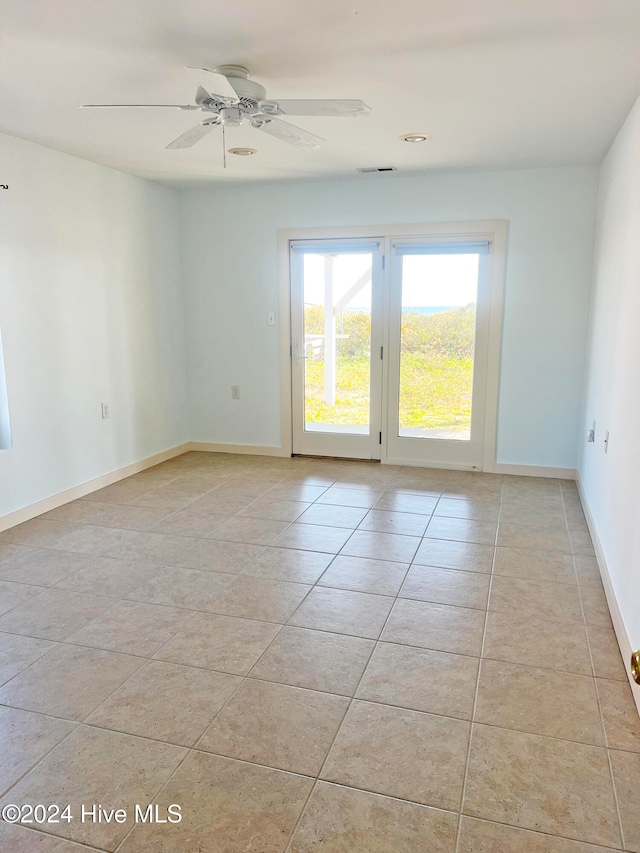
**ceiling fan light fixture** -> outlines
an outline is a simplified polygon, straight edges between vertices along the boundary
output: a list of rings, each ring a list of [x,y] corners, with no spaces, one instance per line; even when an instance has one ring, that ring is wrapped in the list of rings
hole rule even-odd
[[[240,109],[233,107],[225,107],[219,110],[220,122],[229,127],[240,127],[244,120],[242,112]]]
[[[252,148],[240,147],[236,147],[228,149],[228,153],[243,157],[252,155],[257,153],[257,149]]]
[[[427,133],[408,133],[410,134],[405,134],[399,137],[401,141],[412,143],[419,143],[428,141],[431,137],[431,135]]]

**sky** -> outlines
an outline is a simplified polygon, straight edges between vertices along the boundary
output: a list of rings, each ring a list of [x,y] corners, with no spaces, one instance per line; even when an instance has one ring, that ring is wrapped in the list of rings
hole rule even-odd
[[[478,255],[465,254],[461,255],[408,255],[403,257],[403,306],[453,307],[466,305],[477,301]],[[371,265],[371,254],[338,255],[334,260],[334,304],[348,289]],[[308,304],[324,304],[324,258],[320,255],[304,254],[304,301]],[[361,308],[369,307],[371,303],[370,284],[353,297],[346,307]]]

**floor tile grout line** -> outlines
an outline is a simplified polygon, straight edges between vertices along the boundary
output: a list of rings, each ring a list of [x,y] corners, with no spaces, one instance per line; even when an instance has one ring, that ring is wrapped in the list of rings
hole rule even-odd
[[[149,797],[149,803],[154,803],[161,794],[164,789],[191,753],[190,748],[185,748],[185,753],[174,769],[156,791],[154,795]],[[116,853],[121,849],[135,829],[138,824],[134,821],[132,826],[119,843],[115,846],[114,853]]]
[[[204,537],[166,533],[157,530],[154,535],[176,536],[186,540],[209,541],[234,542],[237,544],[257,545],[259,547],[274,547],[271,542],[266,545],[259,543],[253,543],[240,540],[230,539],[219,539],[209,536]],[[94,552],[73,551],[68,552],[63,548],[58,548],[55,543],[50,543],[46,545],[26,545],[23,543],[6,543],[9,544],[15,544],[21,547],[34,548],[44,550],[48,550],[61,551],[91,557],[91,556],[100,557],[108,559],[129,559],[127,558],[113,558],[108,555]],[[151,528],[139,529],[108,527],[102,527],[99,529],[108,530],[119,530],[134,533],[138,536],[144,533],[152,532]],[[476,543],[462,539],[445,539],[437,541],[449,541],[458,542],[462,544],[476,544],[481,545],[484,543]],[[99,526],[94,524],[79,522],[63,522],[71,524],[77,527],[94,527]],[[237,514],[243,510],[238,510],[235,514],[228,516],[228,520],[237,517],[244,517]],[[389,535],[402,536],[412,536],[413,534],[394,533]],[[477,519],[471,519],[461,518],[460,521],[477,521]],[[340,527],[335,529],[350,529],[354,531],[361,528],[344,528]],[[434,511],[429,516],[424,515],[432,520],[435,515]],[[417,538],[425,538],[430,539],[434,538],[423,535]],[[291,522],[283,522],[289,524],[300,523],[295,520]],[[386,531],[367,531],[372,532],[386,533]],[[319,498],[311,504],[314,505]],[[311,524],[310,527],[319,526]],[[341,506],[339,503],[334,506]],[[537,550],[535,549],[524,549],[527,550]],[[261,519],[264,520],[273,520],[271,519]],[[542,532],[544,528],[540,528]]]
[[[435,811],[443,812],[448,814],[455,815],[454,811],[435,806],[417,802],[363,788],[359,788],[341,783],[325,780],[321,780],[325,784],[338,788],[344,788],[352,791],[369,793],[381,798],[404,803]],[[522,827],[500,821],[500,820],[461,815],[483,823],[494,824],[508,828],[518,830],[545,838],[548,837],[555,839],[573,841],[583,844],[591,844],[591,842],[586,842],[582,839],[559,835],[541,830],[532,829],[527,827]],[[614,848],[606,845],[598,845],[598,849],[610,850],[619,853],[624,849],[617,847]]]
[[[128,651],[117,650],[70,640],[71,635],[63,640],[53,640],[49,638],[17,633],[5,630],[0,632],[1,637],[4,633],[8,636],[54,643],[59,646],[67,646],[83,648],[147,660],[165,660],[156,656],[168,642],[175,637],[175,634],[167,640],[150,656]],[[191,618],[177,629],[176,634],[182,630],[198,615],[222,616],[227,619],[261,622],[265,624],[296,628],[300,630],[313,631],[325,634],[336,635],[375,642],[375,638],[361,636],[323,628],[292,625],[287,623],[273,622],[237,616],[230,616],[205,610],[189,610]],[[453,652],[431,646],[422,646],[412,643],[393,640],[380,639],[379,642],[405,647],[422,649],[465,657],[478,658],[478,655],[472,655],[461,652]],[[457,605],[448,605],[416,599],[410,599],[399,596],[383,596],[401,601],[411,601],[445,607],[454,607],[475,612],[483,612],[480,608],[461,607]],[[546,666],[548,667],[534,667],[567,675],[586,675],[583,673]],[[39,658],[31,662],[1,685],[3,687],[36,662]],[[514,663],[508,659],[496,657],[487,657],[483,655],[481,659],[507,663]],[[211,668],[190,664],[177,664],[198,669],[208,670]],[[623,679],[604,678],[617,683],[623,683]],[[310,589],[308,594],[314,589],[316,585],[309,585]],[[118,601],[130,602],[130,599],[119,599]],[[47,650],[41,657],[49,653],[54,650]],[[576,620],[574,624],[579,625],[584,624]],[[504,611],[489,611],[496,613],[501,613]],[[559,620],[545,620],[551,622],[556,622]],[[534,666],[529,663],[522,666]],[[222,672],[222,670],[209,670]],[[327,586],[321,589],[329,589]],[[160,607],[164,605],[152,605]]]
[[[578,585],[578,593],[585,626],[585,634],[591,667],[594,690],[600,718],[600,723],[603,735],[608,768],[619,833],[623,850],[626,845],[623,825],[609,746],[609,742],[601,700],[597,684],[590,637],[587,626],[581,587],[578,581],[577,569],[575,561],[575,553],[572,556],[574,571]],[[565,522],[568,529],[568,522],[564,497],[561,490]]]
[[[103,529],[110,529],[127,530],[138,533],[147,532],[157,523],[181,511],[203,497],[212,493],[223,487],[227,482],[231,482],[236,478],[232,477],[224,482],[215,486],[187,502],[184,506],[174,510],[170,510],[167,515],[160,519],[152,525],[144,528],[131,528],[127,527],[121,528],[116,525],[102,525],[98,524],[94,521],[73,521],[62,519],[57,519],[43,518],[47,513],[40,515],[23,523],[27,524],[31,521],[38,519],[73,525],[99,527]],[[234,517],[244,510],[248,506],[257,500],[263,499],[271,490],[279,486],[288,482],[285,478],[268,487],[263,493],[252,499],[245,506],[238,510],[229,517]],[[131,503],[111,503],[104,501],[111,506],[125,508],[130,506],[134,506],[144,509],[166,509],[166,507],[156,507],[148,505]],[[103,503],[89,500],[85,497],[74,500],[67,503],[73,503],[84,500],[87,503]],[[342,487],[347,489],[350,488],[355,491],[369,489],[368,485],[359,487]],[[164,487],[164,485],[168,485],[171,483],[167,483],[159,487],[153,489],[143,495],[143,496]],[[325,487],[324,492],[334,486],[339,481],[335,481],[330,485]],[[25,547],[41,547],[45,549],[52,546],[43,545],[27,546]],[[318,502],[323,495],[319,495],[312,503]],[[385,485],[382,490],[381,497],[384,492],[390,485]],[[437,496],[436,501],[440,500],[442,492]],[[126,479],[112,485],[127,482]],[[469,500],[465,497],[461,497],[460,500]],[[196,537],[199,538],[209,538],[207,537]],[[251,481],[255,483],[261,481]],[[12,543],[21,545],[22,543]],[[335,505],[343,505],[339,503]],[[174,480],[169,482],[176,482]]]
[[[5,681],[0,683],[0,689],[4,688],[7,685],[16,677],[27,670],[32,665],[38,662],[61,644],[57,641],[46,640],[45,642],[50,642],[54,644],[54,647],[46,650],[33,660],[32,660],[16,673]],[[25,635],[9,634],[7,635],[21,638],[24,637],[27,639],[36,639],[40,641],[40,638],[25,637]],[[2,635],[0,632],[0,639]]]
[[[266,678],[259,678],[250,674],[243,675],[216,670],[205,669],[187,664],[174,664],[168,661],[151,659],[141,659],[143,662],[134,673],[115,689],[115,691],[82,719],[76,720],[48,712],[36,710],[6,703],[0,706],[30,714],[69,723],[76,726],[82,725],[103,730],[112,731],[159,743],[186,748],[197,749],[196,744],[234,696],[241,684],[239,683],[233,693],[211,720],[192,745],[157,738],[147,734],[142,734],[112,727],[108,725],[95,722],[90,719],[115,693],[137,674],[146,663],[167,663],[171,665],[208,672],[217,675],[224,675],[235,678],[272,685],[278,687],[287,687],[295,691],[314,693],[342,699],[355,700],[365,703],[450,720],[479,725],[486,728],[497,729],[544,739],[602,750],[610,749],[604,743],[596,743],[592,741],[571,739],[545,734],[540,734],[524,729],[514,728],[509,726],[477,721],[472,721],[471,717],[456,716],[440,712],[428,711],[406,705],[400,705],[389,702],[352,696],[348,694],[335,692],[274,681]],[[615,747],[614,751],[632,755],[638,755],[637,751]],[[268,765],[259,765],[271,767],[286,772],[297,772],[286,770]],[[202,751],[211,752],[211,750],[202,749]],[[223,757],[235,758],[232,755]],[[483,662],[478,658],[479,664]]]
[[[283,853],[289,853],[291,844],[305,812],[310,799],[320,780],[321,776],[330,754],[334,746],[348,714],[356,700],[356,696],[365,675],[375,652],[379,645],[381,637],[393,611],[395,603],[390,608],[378,635],[378,639],[374,640],[374,644],[360,675],[337,728],[314,780],[308,795],[292,830],[287,843],[283,849]],[[394,602],[397,601],[397,594],[394,598]]]
[[[245,681],[249,673],[246,673],[242,678],[236,689],[233,693],[219,710],[202,734],[198,737],[197,744],[213,724],[219,715],[227,706]],[[176,769],[161,787],[153,799],[156,799],[161,793],[189,754],[191,754],[191,750],[190,748]],[[254,663],[249,671],[250,672],[266,652],[268,649],[280,634],[284,625],[283,625],[266,648]],[[119,851],[133,831],[134,827],[129,832],[115,850]],[[314,786],[312,783],[309,793],[309,797]],[[306,595],[308,595],[313,587],[311,587]],[[300,813],[301,815],[304,809],[304,805]],[[238,759],[230,759],[234,761]]]
[[[32,599],[37,598],[41,593],[46,591],[52,587],[36,587],[36,585],[28,584],[20,584],[23,586],[28,586],[39,589],[39,591],[35,593],[28,598],[23,601],[19,602],[15,605],[7,610],[0,613],[0,618],[2,618],[10,613],[18,607],[26,603]],[[9,581],[3,581],[0,577],[0,583],[12,583]]]
[[[62,841],[78,847],[78,851],[86,850],[95,852],[96,853],[110,853],[105,847],[99,847],[82,842],[70,839],[64,836],[49,832],[37,825],[26,827],[19,823],[15,824],[9,824],[20,826],[22,830],[28,834],[30,832],[35,832],[47,838],[54,839],[59,839]]]
[[[304,815],[311,797],[318,784],[320,777],[346,718],[355,700],[358,690],[380,641],[382,635],[392,613],[401,588],[399,588],[379,633],[378,638],[374,643],[366,663],[356,684],[352,695],[342,717],[342,719],[326,752],[325,757],[319,769],[314,782],[311,787],[309,792],[290,834],[288,841],[284,849],[284,853],[288,853],[298,828]],[[405,574],[405,578],[409,571],[413,561],[411,560]],[[414,557],[417,552],[418,548],[414,552]]]
[[[58,717],[55,715],[47,715],[66,721],[82,724],[94,713],[125,684],[145,666],[147,662],[151,659],[140,656],[129,655],[129,657],[139,660],[141,664],[122,682],[95,708],[80,720],[70,720],[64,717]],[[58,643],[57,647],[48,651],[47,655],[51,654],[62,646],[92,649],[96,651],[104,651],[115,654],[123,654],[118,652],[111,652],[111,650],[65,643]],[[38,661],[32,663],[18,674],[19,675],[27,671],[27,670]],[[41,713],[24,708],[18,708],[22,710],[32,713]],[[6,682],[2,687],[6,686],[10,682]],[[11,707],[19,707],[17,706],[8,706]]]
[[[97,651],[110,651],[94,647],[90,647],[69,643],[64,641],[50,640],[43,640],[46,642],[50,642],[54,643],[54,647],[46,651],[35,660],[30,662],[22,669],[0,685],[0,690],[2,690],[37,663],[41,661],[46,657],[52,654],[61,647],[66,646],[78,648],[88,648]],[[10,634],[10,636],[21,637],[25,637],[29,639],[35,639],[42,640],[42,638],[35,638],[28,635],[16,634]],[[146,660],[141,656],[130,655],[130,657],[137,657],[141,660]],[[40,713],[33,710],[32,713]],[[31,710],[23,708],[20,710]],[[11,707],[19,707],[17,706],[8,706]]]
[[[140,655],[128,655],[133,658],[138,658],[141,662],[134,672],[125,681],[120,684],[95,708],[80,722],[82,722],[94,713],[100,708],[126,683],[146,665],[146,661],[156,659]],[[178,627],[168,640],[163,643],[158,650],[154,651],[154,655],[176,636],[177,633],[191,623],[202,610],[193,612],[191,617]],[[125,652],[121,652],[93,646],[85,646],[78,644],[59,642],[57,646],[74,646],[82,648],[96,649],[100,651],[104,651],[115,654],[128,654]],[[38,661],[34,661],[28,666],[13,677],[16,678],[27,670]],[[56,649],[50,649],[43,657],[53,652]],[[3,684],[0,689],[4,688],[13,678]],[[113,608],[108,607],[103,613],[107,612]],[[90,625],[95,619],[88,623]],[[95,618],[100,618],[101,614]]]
[[[92,724],[77,723],[76,728],[90,728],[105,731],[113,731],[117,734],[125,734],[138,739],[184,749],[187,753],[151,800],[155,800],[159,796],[188,755],[194,753],[221,758],[235,763],[272,771],[309,780],[314,783],[319,782],[338,788],[370,794],[381,798],[417,806],[431,810],[456,815],[455,811],[405,798],[382,793],[369,788],[360,788],[342,783],[328,780],[321,780],[314,776],[242,759],[224,755],[199,748],[197,746],[189,747],[164,741],[158,741],[138,735],[132,735],[115,730],[103,729]],[[485,818],[473,818],[476,820],[534,833],[541,836],[576,841],[585,844],[584,840],[528,828],[506,823],[502,821]],[[618,851],[623,848],[614,848],[604,845],[604,849]],[[60,741],[51,751],[64,742]],[[85,842],[72,842],[80,844]],[[63,838],[65,836],[53,836]],[[73,733],[71,731],[67,737]]]
[[[27,776],[32,772],[44,761],[48,758],[50,754],[68,739],[77,729],[83,725],[81,721],[71,721],[60,718],[54,717],[54,719],[58,719],[62,721],[70,723],[73,727],[62,739],[55,744],[31,766],[25,772],[0,794],[0,799],[5,797]]]
[[[244,675],[239,676],[241,680],[237,685],[235,689],[197,738],[194,747],[199,743],[213,725],[220,715],[227,707],[231,702],[250,676],[251,672],[275,642],[282,632],[286,624],[280,624],[279,629],[269,643],[252,664]],[[314,587],[311,586],[300,604],[304,602]],[[272,625],[278,623],[268,623]],[[260,680],[252,678],[251,680]]]
[[[471,714],[471,719],[468,736],[467,751],[458,811],[458,817],[454,849],[454,853],[459,853],[460,841],[469,770],[471,758],[471,753],[480,684],[483,657],[487,631],[490,609],[494,570],[499,529],[504,485],[502,485],[501,490],[500,507],[498,513],[498,521],[489,584],[482,639],[480,649],[473,704]]]
[[[319,633],[375,642],[376,638],[344,633],[340,631],[295,625],[284,623],[250,619],[242,617],[219,614],[204,610],[206,611],[189,611],[193,614],[190,619],[179,628],[178,633],[198,615],[222,616],[223,618],[244,621],[255,621],[270,625],[277,625],[282,628],[287,627],[307,631],[314,631]],[[61,646],[68,646],[92,649],[145,660],[165,660],[156,656],[173,637],[163,643],[161,647],[149,657],[138,653],[121,651],[69,640],[54,640],[9,632],[1,632],[0,634],[5,633],[9,636],[55,643]],[[477,659],[478,655],[472,655],[461,652],[449,652],[440,648],[416,645],[415,643],[405,643],[395,640],[381,640],[381,642],[404,647],[423,649]],[[209,667],[199,666],[192,664],[178,664],[199,669],[209,670]],[[22,671],[30,667],[35,661],[28,664]],[[569,671],[563,670],[552,670],[565,673]],[[12,676],[5,684],[12,680],[17,676]],[[414,599],[399,599],[403,601],[410,601]],[[224,670],[210,670],[222,672]],[[427,604],[432,602],[421,602]],[[468,610],[472,608],[461,608]],[[446,607],[451,605],[441,605]],[[48,654],[50,650],[44,653]]]
[[[312,785],[308,795],[295,823],[286,845],[283,849],[285,853],[289,853],[295,835],[304,815],[311,797],[318,784],[329,757],[347,717],[355,701],[359,689],[375,653],[380,644],[382,636],[392,614],[399,595],[395,594],[394,603],[390,608],[380,630],[354,689],[353,693],[346,708],[341,721],[327,750],[323,761]],[[413,561],[411,559],[407,573],[410,571]],[[416,547],[414,558],[418,550]]]
[[[465,817],[476,821],[492,825],[493,824],[510,829],[538,836],[542,838],[550,838],[555,840],[571,842],[582,845],[593,846],[592,842],[585,842],[584,839],[566,835],[559,835],[541,830],[506,823],[503,821],[485,818],[481,818],[470,815],[461,815],[461,817]],[[598,844],[594,849],[594,853],[599,853],[600,850],[607,851],[612,851],[612,853],[624,853],[624,848],[618,847],[614,848],[606,844]],[[540,853],[547,853],[541,850]]]
[[[158,568],[158,572],[150,577],[148,580],[152,580],[159,576],[163,571],[175,569],[177,570],[194,571],[212,575],[223,575],[232,578],[236,578],[243,574],[250,574],[249,570],[253,561],[251,560],[237,573],[227,572],[201,567],[197,567],[174,564],[164,564],[151,561],[142,560],[142,562],[148,562]],[[57,590],[69,592],[76,592],[72,588],[61,586],[61,584],[67,581],[79,572],[85,571],[84,567],[73,571],[59,580],[52,584],[42,584],[0,577],[0,582],[12,583],[17,585],[38,588],[41,592],[47,590]],[[439,568],[451,571],[469,572],[473,574],[481,574],[488,575],[490,572],[478,572],[474,570],[463,569],[458,567],[433,565],[435,564],[417,563],[414,560],[411,566],[412,568],[414,564],[418,567],[429,568]],[[283,550],[301,550],[307,553],[318,553],[333,557],[340,556],[346,557],[351,555],[336,553],[311,551],[307,549],[295,548],[281,545],[275,546],[270,544],[265,546],[255,546],[261,547],[265,550],[268,548],[275,548]],[[86,554],[78,552],[69,552],[60,550],[55,553],[63,554],[67,553],[79,556],[94,557],[103,560],[112,560],[115,562],[131,562],[130,558],[115,558],[104,555],[92,554]],[[116,598],[120,600],[128,600],[127,597],[118,596],[108,593],[83,591],[76,591],[80,594]],[[494,572],[496,576],[512,578],[519,580],[535,580],[535,578],[530,576],[510,575]],[[570,582],[566,581],[550,580],[541,581],[544,583],[575,587],[576,585],[575,581]],[[545,553],[562,555],[568,557],[581,556],[559,551],[550,551]],[[437,541],[444,541],[459,544],[480,544],[467,542],[463,540],[434,540]],[[401,564],[408,561],[401,561],[384,559],[383,562],[389,562]],[[145,581],[126,594],[129,596],[138,588],[149,581]],[[578,579],[577,586],[590,588],[590,584],[582,584]],[[309,584],[304,581],[283,581],[281,582],[300,583]],[[515,550],[535,551],[539,549],[516,549]],[[374,558],[353,557],[356,559],[378,559]],[[235,544],[252,544],[250,543],[236,542]],[[211,540],[202,539],[198,541],[213,541]],[[212,540],[215,541],[232,541],[230,540]],[[51,550],[49,549],[34,549],[37,550]],[[19,564],[12,567],[19,568]],[[272,580],[280,580],[277,577]],[[141,599],[131,599],[136,600],[144,601]],[[163,605],[166,606],[177,606],[175,605]],[[182,537],[188,539],[193,537]],[[146,602],[155,604],[157,602]],[[381,594],[379,593],[368,593],[371,594]],[[257,574],[256,577],[262,577]]]

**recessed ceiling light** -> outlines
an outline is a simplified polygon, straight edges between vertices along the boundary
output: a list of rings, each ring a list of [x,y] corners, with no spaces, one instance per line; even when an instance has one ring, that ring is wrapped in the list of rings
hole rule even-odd
[[[432,135],[425,133],[411,133],[400,136],[400,140],[411,143],[417,143],[424,142],[430,139]]]
[[[251,148],[236,147],[234,148],[228,149],[228,153],[233,154],[239,156],[249,156],[257,153],[257,149]]]
[[[385,167],[361,167],[355,170],[361,173],[378,173],[396,171],[397,169],[396,167],[389,166]]]

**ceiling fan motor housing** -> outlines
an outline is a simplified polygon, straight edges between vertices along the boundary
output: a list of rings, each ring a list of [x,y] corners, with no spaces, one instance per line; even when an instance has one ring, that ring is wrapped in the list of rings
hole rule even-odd
[[[241,109],[234,107],[226,107],[221,109],[219,113],[220,117],[220,122],[224,125],[230,127],[238,127],[242,125],[244,115]]]
[[[239,97],[246,97],[256,101],[260,101],[266,98],[266,89],[256,82],[246,79],[238,80],[237,78],[233,80],[233,85]]]

